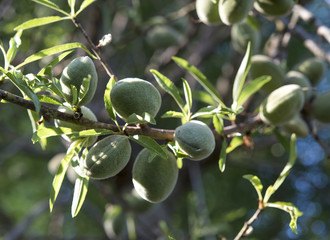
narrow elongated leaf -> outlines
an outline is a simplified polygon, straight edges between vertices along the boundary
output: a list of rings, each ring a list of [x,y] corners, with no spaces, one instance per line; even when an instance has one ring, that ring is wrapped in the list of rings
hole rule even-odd
[[[45,138],[56,136],[59,136],[65,134],[71,134],[75,132],[70,128],[62,127],[57,128],[55,127],[44,127],[46,126],[38,128],[38,130],[33,133],[32,138],[32,142],[35,143],[39,141],[40,139]]]
[[[50,95],[37,95],[38,98],[40,102],[51,103],[51,104],[62,105],[62,102],[55,97]]]
[[[45,6],[55,10],[65,15],[70,16],[70,14],[64,11],[56,4],[48,0],[33,0],[33,1]]]
[[[251,52],[251,44],[249,41],[245,55],[243,59],[236,75],[235,78],[233,86],[233,93],[232,91],[233,97],[233,101],[234,103],[237,102],[242,90],[246,77],[250,68]]]
[[[206,106],[208,107],[204,107],[200,109],[190,117],[193,119],[199,117],[209,118],[213,116],[214,114],[219,113],[220,113],[220,109],[216,107],[212,106]]]
[[[165,118],[183,118],[184,116],[185,115],[181,112],[172,111],[168,111],[165,113],[160,117]]]
[[[81,5],[78,11],[77,10],[76,16],[80,13],[87,7],[91,4],[97,0],[84,0]]]
[[[129,124],[145,123],[149,123],[155,125],[156,123],[156,122],[153,116],[152,116],[148,113],[146,112],[141,116],[134,113],[128,117],[126,122]]]
[[[185,99],[187,107],[187,113],[188,117],[190,115],[190,111],[192,106],[192,94],[191,89],[188,82],[183,78],[182,77],[183,83],[183,87]]]
[[[71,214],[73,218],[78,214],[83,204],[87,194],[88,190],[89,178],[87,177],[84,178],[80,176],[78,176],[75,182],[74,190],[73,195],[73,199],[71,207]]]
[[[196,90],[194,90],[193,89],[192,94],[193,99],[207,104],[209,105],[216,106],[218,105],[216,101],[214,99],[208,92]]]
[[[34,132],[36,131],[38,127],[43,126],[44,123],[37,125],[37,122],[40,118],[39,114],[33,111],[28,109],[27,111],[31,124],[33,133]],[[39,139],[39,143],[42,149],[42,150],[46,150],[47,144],[47,139],[45,138],[43,139]]]
[[[116,114],[111,102],[110,94],[111,90],[115,83],[115,78],[116,77],[112,76],[109,81],[106,87],[104,95],[104,99],[105,107],[110,117],[113,121],[116,121]]]
[[[294,134],[291,135],[290,146],[290,151],[289,160],[280,174],[273,185],[269,186],[265,194],[264,201],[266,204],[270,198],[278,189],[282,184],[291,170],[296,160],[296,135]]]
[[[255,93],[265,84],[271,80],[271,77],[267,76],[262,76],[250,82],[243,88],[243,89],[237,101],[237,107],[243,105],[246,100]]]
[[[223,120],[220,115],[221,114],[216,114],[214,115],[213,116],[213,124],[216,131],[221,135],[225,134],[224,133],[224,125]]]
[[[227,155],[226,151],[227,147],[227,143],[225,139],[222,144],[221,152],[220,153],[219,164],[219,168],[221,172],[224,172],[226,164],[226,159]]]
[[[79,102],[85,97],[88,92],[90,84],[91,75],[89,73],[88,77],[83,78],[83,80],[81,86],[79,90],[78,96],[78,100]]]
[[[52,186],[49,203],[50,211],[51,212],[52,212],[53,206],[56,199],[60,190],[65,174],[70,163],[73,157],[77,150],[76,148],[79,148],[81,141],[75,141],[69,147],[65,156],[61,162],[53,181]]]
[[[276,202],[272,203],[267,203],[266,206],[280,209],[289,213],[291,218],[289,225],[293,233],[297,235],[298,234],[297,227],[297,221],[299,217],[303,215],[303,213],[296,207],[291,203],[289,202]]]
[[[262,192],[263,186],[260,180],[257,176],[251,175],[245,175],[242,177],[250,181],[253,186],[255,189],[258,195],[259,201],[262,201]]]
[[[52,23],[70,19],[69,17],[52,16],[48,16],[48,17],[37,18],[31,19],[25,22],[14,28],[15,31],[28,29],[45,25]]]
[[[235,149],[243,144],[243,138],[240,136],[236,136],[238,137],[234,137],[231,141],[229,145],[226,150],[227,154],[231,152]]]
[[[141,145],[141,146],[146,148],[153,152],[154,152],[162,158],[166,160],[167,156],[165,152],[161,146],[153,139],[147,136],[137,135],[133,135],[128,138],[136,142]]]
[[[71,15],[74,16],[75,12],[75,5],[76,1],[74,0],[68,0],[68,4],[70,7],[71,11]]]
[[[219,94],[211,82],[207,79],[205,75],[198,70],[195,66],[189,64],[188,61],[178,57],[172,57],[176,64],[186,70],[204,87],[206,91],[210,93],[212,96],[217,102],[217,103],[223,105],[221,106],[225,106]]]
[[[9,48],[7,52],[7,63],[10,64],[14,58],[15,57],[20,45],[21,45],[21,39],[22,31],[18,31],[15,35],[15,36],[10,39],[9,44]]]
[[[151,69],[150,72],[152,73],[160,87],[164,89],[164,91],[170,94],[174,99],[182,111],[184,113],[185,113],[183,100],[182,99],[179,91],[172,81],[168,78],[157,71],[158,70]]]
[[[79,138],[86,137],[94,136],[105,135],[114,134],[114,132],[110,130],[106,129],[87,129],[89,130],[84,130],[77,132],[72,133],[72,135],[71,136]]]
[[[81,48],[92,57],[95,59],[97,58],[86,48],[86,46],[81,43],[75,42],[77,43],[70,43],[59,45],[49,48],[42,50],[30,56],[24,60],[24,62],[18,65],[17,68],[19,68],[27,64],[41,59],[47,56],[53,55],[59,53],[70,50],[78,48]]]
[[[54,66],[61,61],[68,55],[73,51],[71,50],[69,51],[67,51],[61,54],[55,58],[42,69],[41,69],[37,75],[43,76],[47,75],[48,76],[52,76],[51,71]],[[51,72],[48,72],[49,71]]]

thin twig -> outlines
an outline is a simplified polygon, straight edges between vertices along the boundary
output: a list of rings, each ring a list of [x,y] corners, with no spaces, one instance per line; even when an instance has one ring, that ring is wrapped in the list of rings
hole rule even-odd
[[[74,114],[70,114],[61,112],[57,110],[58,106],[53,104],[41,102],[40,113],[46,119],[57,119],[83,126],[87,129],[106,129],[111,130],[115,132],[119,132],[117,125],[102,122],[94,121],[88,119],[83,117],[79,119],[75,118]],[[174,141],[174,130],[154,128],[147,126],[139,127],[141,126],[127,126],[124,133],[130,136],[135,135],[144,135],[156,139],[168,141]],[[224,134],[228,135],[235,132],[244,132],[252,129],[263,124],[258,115],[248,122],[235,125],[226,126],[224,129]],[[9,92],[0,89],[0,100],[2,99],[14,104],[21,106],[21,107],[35,111],[35,107],[33,102],[25,99]],[[222,138],[219,134],[214,131],[215,137],[217,139]],[[123,129],[123,125],[119,128]]]
[[[96,46],[92,41],[88,35],[85,30],[77,19],[78,18],[73,18],[72,20],[74,24],[81,32],[87,41],[90,46],[90,47],[92,51],[100,62],[103,67],[107,73],[110,77],[114,77],[115,75],[110,67],[103,59]]]

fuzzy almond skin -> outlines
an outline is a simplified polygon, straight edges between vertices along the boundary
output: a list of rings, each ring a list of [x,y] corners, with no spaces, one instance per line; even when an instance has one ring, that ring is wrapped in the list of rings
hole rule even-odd
[[[312,116],[319,121],[325,123],[330,123],[330,91],[329,91],[317,96],[315,100],[313,101],[312,106]]]
[[[120,172],[128,163],[130,158],[131,152],[131,146],[129,141],[126,136],[118,135],[111,135],[95,143],[89,151],[86,160],[84,164],[84,168],[86,171],[87,176],[96,179],[105,179],[114,176]]]
[[[153,48],[158,49],[167,48],[171,46],[178,45],[182,37],[182,34],[174,28],[170,26],[166,25],[157,25],[148,31],[146,38],[147,41]]]
[[[255,79],[264,75],[268,75],[272,77],[272,79],[261,88],[264,92],[269,94],[270,93],[284,84],[284,81],[285,75],[282,69],[276,64],[273,61],[270,57],[263,55],[254,55],[251,59],[251,66],[250,71],[249,73],[252,79]]]
[[[54,121],[55,126],[58,127],[64,127],[71,128],[74,130],[80,131],[85,129],[87,129],[82,126],[67,122],[56,119]],[[96,121],[97,121],[97,119],[95,115],[88,107],[82,106],[81,109],[82,116],[91,120]],[[65,106],[59,106],[58,109],[60,112],[73,114],[74,112],[69,108]],[[97,140],[97,136],[90,136],[88,142],[88,146],[90,146],[94,144]],[[71,140],[69,136],[63,135],[62,136],[65,140],[70,142]]]
[[[281,125],[281,127],[286,133],[290,134],[290,135],[294,133],[298,137],[302,138],[306,138],[307,137],[309,133],[309,129],[307,124],[306,123],[299,114],[298,114],[293,117],[293,118]]]
[[[200,160],[204,159],[210,155],[214,151],[215,145],[215,141],[214,136],[210,128],[204,123],[196,120],[191,121],[186,123],[176,128],[175,133],[175,139],[181,150],[189,155],[191,160]]]
[[[135,78],[127,78],[117,82],[113,87],[110,94],[111,101],[114,108],[119,115],[125,120],[134,113],[141,116],[146,112],[155,117],[159,110],[161,105],[161,96],[157,88],[147,81],[141,79]]]
[[[98,78],[96,70],[93,61],[87,56],[79,57],[70,62],[68,66],[64,69],[60,79],[61,90],[63,94],[66,101],[71,105],[76,106],[80,106],[85,105],[91,101],[94,96],[97,86],[98,82]],[[78,99],[79,92],[83,90],[82,84],[84,79],[90,78],[89,88],[86,94],[82,99]],[[77,98],[73,99],[72,89],[71,88],[73,85],[77,90]]]
[[[312,85],[315,86],[321,81],[323,76],[324,76],[326,69],[326,63],[321,59],[314,57],[313,58],[309,58],[297,64],[294,68],[296,70],[300,72],[306,76],[309,80]]]
[[[199,16],[200,21],[207,25],[216,25],[222,23],[219,13],[218,8],[219,0],[216,0],[215,2],[212,0],[196,0],[196,11],[198,18]]]
[[[233,25],[231,29],[231,42],[235,50],[243,54],[246,51],[249,40],[251,43],[252,52],[257,52],[260,47],[261,41],[261,36],[259,31],[251,26],[248,22],[244,21]]]
[[[256,0],[254,4],[254,8],[259,12],[264,15],[268,16],[272,16],[277,17],[287,15],[291,10],[294,4],[295,3],[291,0]]]
[[[294,70],[288,72],[285,77],[285,83],[288,84],[296,84],[300,86],[301,88],[305,88],[304,93],[306,102],[312,95],[311,87],[312,87],[310,82],[308,78],[303,74],[301,72],[295,71]],[[308,90],[309,89],[311,90]]]
[[[299,113],[303,106],[304,102],[304,95],[299,85],[293,84],[288,84],[290,85],[285,85],[273,91],[265,100],[260,107],[260,116],[263,121],[270,124],[275,125],[283,124],[291,119],[297,114]]]
[[[176,184],[178,176],[178,169],[176,163],[176,159],[174,155],[166,149],[165,151],[167,155],[167,159],[163,159],[157,155],[152,158],[152,153],[147,149],[143,149],[138,155],[134,163],[132,173],[133,179],[132,179],[134,187],[137,192],[141,197],[147,201],[155,203],[160,202],[166,199],[170,194],[173,190]]]
[[[232,25],[239,22],[243,21],[248,15],[250,11],[253,7],[254,0],[220,0],[219,3],[219,14],[221,19],[224,24],[228,25]]]

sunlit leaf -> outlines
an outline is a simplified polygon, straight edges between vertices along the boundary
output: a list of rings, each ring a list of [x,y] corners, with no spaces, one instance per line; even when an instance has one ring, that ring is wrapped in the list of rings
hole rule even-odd
[[[211,82],[207,79],[205,75],[198,70],[195,66],[189,64],[189,62],[181,58],[177,57],[172,57],[172,58],[175,62],[177,64],[181,67],[189,72],[205,89],[205,90],[209,92],[217,102],[217,103],[222,105],[224,106],[223,102],[219,94]]]
[[[39,125],[37,125],[37,122],[40,118],[39,114],[38,114],[34,111],[28,109],[27,112],[31,123],[32,131],[34,132],[36,131],[38,127],[44,126],[43,123]],[[43,151],[44,150],[45,150],[47,146],[47,139],[45,138],[43,139],[39,139],[39,143]]]
[[[50,95],[37,95],[38,98],[40,102],[49,103],[58,105],[62,105],[62,102],[55,97]]]
[[[110,130],[106,129],[89,129],[87,130],[83,130],[76,132],[71,133],[73,134],[67,134],[69,135],[76,138],[80,138],[94,136],[105,135],[114,134],[114,132]]]
[[[156,122],[153,116],[152,116],[148,113],[146,112],[141,116],[134,113],[127,118],[126,122],[129,124],[145,123],[149,123],[155,125],[156,123]]]
[[[55,58],[43,68],[41,69],[37,75],[43,76],[48,75],[46,76],[50,76],[53,74],[51,74],[46,71],[51,71],[54,66],[61,61],[68,55],[73,51],[71,50],[72,51],[67,51],[61,54]]]
[[[167,159],[167,155],[161,146],[153,139],[147,136],[137,135],[132,135],[134,136],[129,136],[129,140],[130,139],[136,142],[143,147],[148,149],[153,152],[154,152],[162,158],[165,159]]]
[[[9,48],[7,52],[7,61],[9,65],[15,57],[20,45],[21,45],[21,39],[22,31],[18,31],[15,35],[15,36],[10,39],[9,44]]]
[[[79,149],[78,150],[75,148],[82,148],[78,145],[80,145],[81,141],[75,141],[69,147],[65,156],[61,162],[59,166],[56,174],[53,181],[51,191],[49,203],[50,211],[51,213],[53,208],[54,202],[55,202],[59,192],[65,175],[68,167],[74,155]]]
[[[186,81],[188,80],[182,79],[183,83],[183,87],[185,99],[187,107],[187,113],[188,117],[190,115],[190,111],[192,106],[192,94],[191,89],[188,82]]]
[[[81,43],[75,42],[77,43],[70,43],[54,46],[40,51],[30,56],[24,60],[24,62],[18,65],[17,68],[19,68],[27,64],[41,59],[47,56],[53,55],[59,53],[70,50],[78,48],[81,48],[93,58],[96,59],[96,58],[86,47],[86,46]]]
[[[109,81],[106,87],[104,95],[104,99],[105,107],[110,117],[113,121],[116,121],[116,114],[111,102],[110,94],[111,90],[115,83],[115,78],[116,77],[112,76]]]
[[[83,204],[87,194],[88,190],[89,179],[88,177],[84,177],[78,176],[75,182],[74,190],[73,195],[73,199],[71,207],[71,213],[72,217],[76,217],[79,212]]]
[[[220,115],[221,114],[216,114],[214,115],[213,116],[213,125],[216,131],[221,135],[225,134],[224,133],[224,125],[223,120]]]
[[[255,189],[258,195],[259,201],[262,201],[263,197],[262,196],[262,192],[263,186],[260,180],[257,176],[251,175],[245,175],[242,177],[250,181],[253,186]]]
[[[14,28],[15,31],[28,29],[45,25],[52,23],[70,19],[69,17],[50,16],[49,16],[47,17],[37,18],[31,19],[25,22]]]
[[[76,16],[81,12],[87,7],[91,4],[97,0],[84,0],[81,5],[79,9],[76,14]]]
[[[56,4],[48,0],[33,0],[33,1],[45,6],[55,10],[65,15],[70,16],[70,14],[69,14],[64,11]]]
[[[199,101],[207,104],[208,105],[216,106],[218,105],[217,103],[212,96],[213,95],[211,95],[207,92],[203,91],[193,90],[192,92],[192,96],[195,101]]]
[[[227,142],[225,139],[222,144],[220,155],[219,162],[219,168],[221,172],[224,172],[226,164],[226,159],[227,155],[226,151],[227,147]]]
[[[168,111],[165,113],[160,117],[165,118],[183,118],[184,116],[185,115],[181,112],[172,111]]]
[[[229,145],[226,150],[227,154],[231,152],[235,149],[243,144],[243,137],[239,136],[235,137],[231,140],[231,141]]]

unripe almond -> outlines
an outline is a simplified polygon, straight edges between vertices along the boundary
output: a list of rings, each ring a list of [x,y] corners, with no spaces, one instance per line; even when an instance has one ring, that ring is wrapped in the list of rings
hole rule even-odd
[[[310,97],[312,92],[311,91],[311,84],[308,78],[303,74],[297,71],[291,71],[287,73],[285,77],[285,83],[288,84],[296,84],[305,89],[304,91],[305,99],[306,100],[308,100]]]
[[[175,139],[177,143],[181,150],[190,156],[189,158],[193,160],[199,160],[203,159],[207,157],[214,151],[215,145],[215,141],[214,136],[210,128],[204,123],[200,121],[194,120],[186,123],[176,128],[175,133]]]
[[[321,80],[325,73],[326,69],[326,64],[323,60],[319,58],[314,57],[312,58],[307,59],[300,63],[295,66],[294,69],[304,74],[309,80],[313,86],[316,86]]]
[[[290,134],[290,135],[294,133],[298,137],[305,138],[307,137],[309,133],[309,129],[306,123],[299,114],[296,114],[293,118],[286,122],[282,125],[280,126],[286,133]]]
[[[259,12],[264,15],[269,16],[282,16],[288,14],[291,10],[293,6],[294,2],[291,0],[256,0],[254,4],[254,8]]]
[[[86,175],[92,178],[97,179],[103,179],[111,177],[117,174],[126,166],[129,161],[131,153],[131,146],[129,141],[126,136],[118,135],[111,135],[95,143],[89,151],[86,159],[84,163],[84,168],[86,171]]]
[[[161,97],[159,91],[149,82],[141,79],[135,78],[127,78],[117,82],[113,87],[110,94],[112,104],[117,113],[125,120],[131,115],[135,113],[136,114],[142,116],[145,112],[149,113],[153,117],[155,117],[159,110],[161,105]]]
[[[176,159],[174,155],[166,149],[165,151],[168,158],[164,159],[157,155],[156,156],[147,149],[143,149],[137,156],[133,166],[132,174],[134,187],[139,195],[144,199],[150,202],[160,202],[166,199],[170,194],[173,190],[176,184],[178,176],[178,169],[176,163]]]
[[[182,34],[178,31],[172,27],[168,25],[157,25],[148,31],[146,38],[147,42],[154,48],[156,49],[161,48],[169,48],[167,47],[178,45],[182,37]]]
[[[58,127],[65,127],[73,129],[71,130],[81,131],[86,129],[88,129],[83,126],[68,122],[57,119],[55,119],[54,122],[55,126]],[[93,121],[97,121],[97,119],[95,115],[88,107],[83,106],[81,107],[80,107],[82,115],[82,117],[84,117],[88,119]],[[58,109],[58,111],[65,113],[73,114],[75,112],[68,107],[64,106],[59,106]],[[88,146],[92,145],[96,142],[97,138],[97,136],[90,136],[92,137],[88,137]],[[71,141],[70,137],[66,136],[67,135],[62,135],[62,137],[66,140],[70,142]]]
[[[196,0],[196,11],[199,18],[202,23],[209,25],[216,25],[221,23],[222,22],[220,18],[218,8],[219,0]]]
[[[312,116],[316,119],[321,122],[328,123],[330,123],[330,91],[328,91],[324,93],[317,96],[314,101],[313,101],[311,110],[312,112]]]
[[[285,85],[273,91],[265,100],[260,107],[260,113],[261,119],[265,122],[273,125],[277,125],[282,124],[292,119],[295,115],[299,113],[303,106],[304,102],[304,95],[299,85],[293,84],[288,84],[290,85]]]
[[[260,32],[252,26],[247,22],[244,21],[233,25],[231,29],[231,42],[235,50],[241,53],[245,53],[245,52],[247,48],[248,42],[251,42],[251,48],[253,52],[257,52],[260,46],[261,40]]]
[[[242,21],[247,17],[250,11],[253,7],[253,4],[254,0],[220,0],[219,3],[219,14],[221,19],[223,23],[227,25],[231,25]]]
[[[61,90],[65,99],[70,105],[75,106],[80,106],[85,105],[91,101],[95,93],[97,87],[98,79],[96,70],[93,61],[87,56],[79,57],[70,62],[70,64],[64,69],[60,79]],[[83,85],[85,81],[89,81],[89,85],[87,90]],[[72,91],[72,87],[75,87],[77,91],[77,95],[75,97]],[[79,97],[79,93],[83,93],[81,92],[86,92],[81,99]]]
[[[251,62],[250,75],[252,79],[255,79],[264,75],[267,75],[272,77],[272,79],[261,88],[264,92],[269,93],[273,91],[283,85],[285,75],[283,71],[270,57],[263,55],[255,55],[251,58]]]

